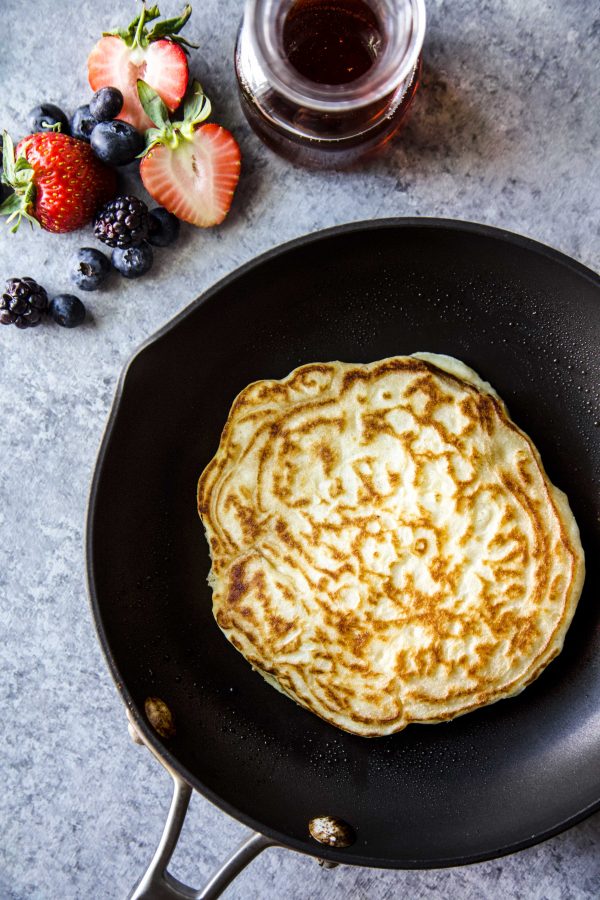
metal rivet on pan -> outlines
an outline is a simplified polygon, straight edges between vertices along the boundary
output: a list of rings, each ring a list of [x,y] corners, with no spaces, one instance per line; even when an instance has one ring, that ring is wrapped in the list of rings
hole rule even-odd
[[[174,737],[176,731],[172,715],[170,709],[164,701],[157,697],[148,697],[145,701],[144,707],[146,715],[150,723],[160,736],[166,738]]]
[[[330,816],[318,816],[309,821],[309,831],[311,836],[320,843],[336,848],[344,848],[349,846],[355,842],[355,835],[353,830],[350,825],[338,818]]]
[[[128,721],[128,730],[130,737],[134,743],[139,745],[143,745],[143,742],[131,713],[127,708],[126,713]]]

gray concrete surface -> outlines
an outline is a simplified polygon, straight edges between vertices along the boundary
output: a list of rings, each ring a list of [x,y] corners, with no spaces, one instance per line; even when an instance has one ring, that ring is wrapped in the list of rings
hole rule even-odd
[[[121,705],[98,646],[88,608],[84,579],[83,528],[87,489],[120,368],[136,346],[217,279],[273,244],[340,222],[396,215],[448,216],[497,224],[552,244],[597,270],[600,266],[600,9],[586,0],[430,0],[424,83],[409,126],[387,155],[362,172],[345,174],[313,173],[292,167],[267,152],[244,123],[235,94],[231,54],[242,0],[207,0],[196,7],[188,33],[201,47],[192,54],[192,67],[212,97],[217,120],[234,130],[243,148],[244,170],[235,205],[224,227],[206,232],[186,227],[176,250],[159,252],[153,274],[136,283],[112,278],[107,289],[87,297],[93,321],[72,333],[49,325],[30,332],[0,329],[0,694],[1,698],[0,889],[1,898],[124,898],[154,850],[168,803],[169,779],[147,753],[130,742]],[[458,870],[400,873],[346,868],[323,872],[312,860],[278,850],[263,854],[226,893],[230,900],[429,898],[559,900],[600,897],[600,819],[597,815],[562,835],[515,856]],[[0,122],[16,137],[24,135],[27,110],[45,99],[71,110],[88,98],[86,55],[103,28],[127,21],[134,4],[93,0],[2,0],[3,44],[0,62]],[[0,277],[30,274],[55,293],[68,289],[67,260],[74,248],[93,242],[89,233],[56,236],[24,229],[15,236],[0,232]],[[197,795],[174,864],[174,873],[198,886],[246,830]],[[173,12],[178,4],[164,1],[164,12]]]

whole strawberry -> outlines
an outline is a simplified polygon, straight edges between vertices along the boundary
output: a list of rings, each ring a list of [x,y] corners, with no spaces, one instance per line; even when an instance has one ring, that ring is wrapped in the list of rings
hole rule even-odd
[[[179,17],[156,22],[160,14],[158,6],[147,7],[143,3],[141,12],[126,29],[118,29],[106,32],[93,48],[88,58],[88,79],[93,91],[109,86],[119,89],[123,96],[123,106],[118,117],[130,123],[141,132],[152,127],[152,122],[143,109],[138,96],[137,79],[143,78],[153,87],[171,112],[178,107],[186,91],[189,77],[185,45],[195,47],[179,34],[191,15],[192,9],[188,4]],[[150,30],[146,27],[150,22],[155,22]]]
[[[18,143],[15,154],[11,138],[5,131],[2,181],[12,187],[14,192],[0,207],[0,214],[8,216],[8,222],[16,221],[11,231],[16,231],[23,218],[52,232],[69,232],[80,228],[92,219],[97,209],[114,196],[117,184],[115,173],[96,158],[88,143],[57,132],[43,132],[30,135]]]

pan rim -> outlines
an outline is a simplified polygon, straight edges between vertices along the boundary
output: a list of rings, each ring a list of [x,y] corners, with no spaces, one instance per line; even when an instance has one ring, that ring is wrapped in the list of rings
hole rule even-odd
[[[124,682],[109,644],[102,617],[93,566],[94,520],[97,496],[107,450],[123,398],[129,372],[138,357],[180,325],[201,306],[248,272],[291,251],[330,238],[359,231],[395,228],[416,228],[462,232],[493,238],[549,258],[568,268],[600,290],[600,276],[588,267],[559,250],[532,238],[501,228],[471,221],[433,217],[391,217],[346,223],[303,235],[275,246],[244,263],[217,281],[143,342],[131,355],[121,370],[97,454],[87,500],[84,541],[88,600],[96,633],[111,675],[127,709],[159,760],[163,760],[184,778],[190,785],[218,808],[254,831],[261,833],[288,849],[347,865],[387,869],[416,870],[448,868],[474,864],[503,857],[535,845],[559,834],[600,810],[600,797],[552,827],[511,843],[480,853],[446,858],[392,859],[364,856],[345,856],[344,851],[315,845],[314,854],[308,851],[304,842],[266,826],[220,797],[178,761],[149,725],[142,711],[138,709]]]

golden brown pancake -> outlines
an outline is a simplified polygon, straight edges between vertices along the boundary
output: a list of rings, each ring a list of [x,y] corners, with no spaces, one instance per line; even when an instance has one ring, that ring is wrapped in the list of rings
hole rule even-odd
[[[411,722],[432,723],[446,720],[521,692],[560,651],[584,582],[584,561],[578,529],[564,494],[550,483],[532,440],[513,423],[497,393],[459,360],[429,353],[358,365],[338,362],[303,365],[284,379],[254,382],[241,392],[233,404],[217,453],[200,478],[197,503],[210,545],[214,617],[228,639],[271,684],[331,724],[358,735],[379,736],[399,731]]]

